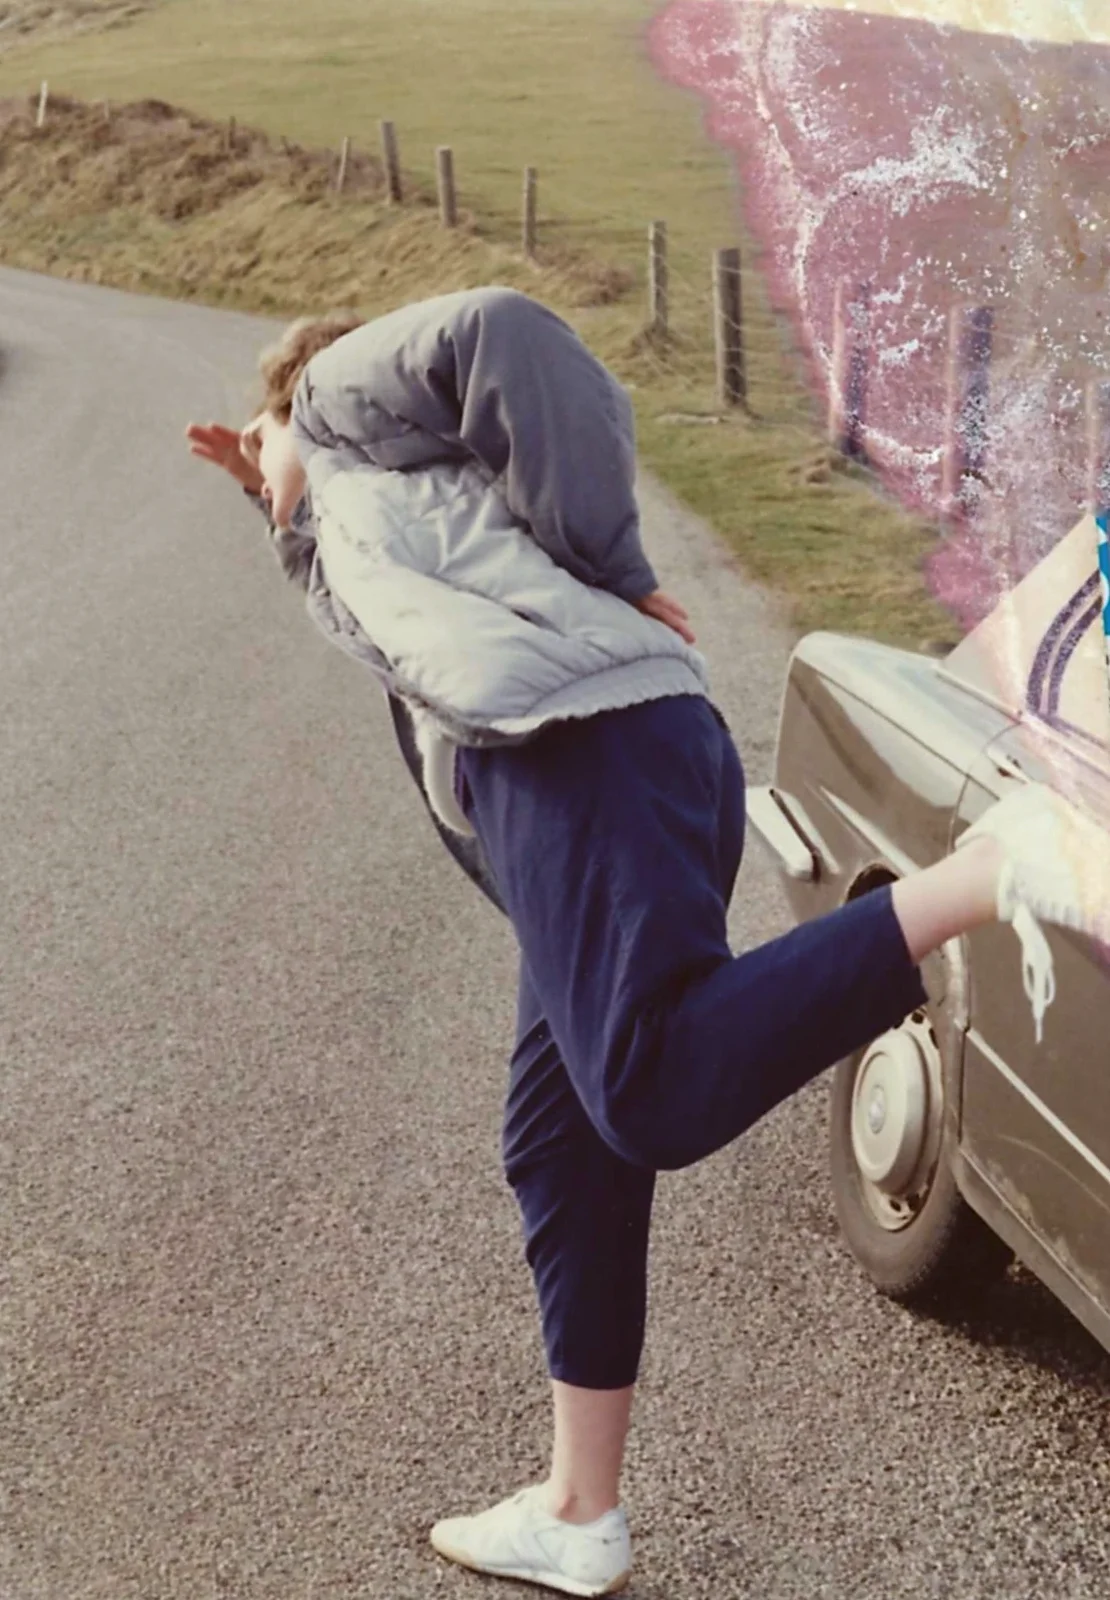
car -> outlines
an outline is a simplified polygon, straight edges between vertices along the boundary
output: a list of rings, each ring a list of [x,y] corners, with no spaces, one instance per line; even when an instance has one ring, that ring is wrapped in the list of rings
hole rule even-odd
[[[831,1180],[838,1220],[848,1245],[878,1290],[911,1305],[964,1298],[1005,1270],[1015,1255],[1110,1349],[1110,1055],[1110,950],[1069,930],[1046,928],[1055,957],[1057,989],[1039,1045],[1023,987],[1020,946],[1011,928],[995,924],[951,942],[922,966],[928,1005],[833,1070],[830,1123]],[[772,782],[749,793],[749,822],[775,860],[795,919],[807,920],[943,857],[986,808],[1017,784],[1035,780],[1055,785],[1110,828],[1110,700],[1093,516],[1087,517],[948,654],[931,654],[827,632],[804,636],[791,656],[782,703]]]

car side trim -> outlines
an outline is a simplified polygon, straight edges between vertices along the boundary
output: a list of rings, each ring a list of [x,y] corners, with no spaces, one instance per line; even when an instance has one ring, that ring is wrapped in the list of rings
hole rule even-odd
[[[746,799],[747,818],[761,841],[771,852],[784,874],[797,881],[812,882],[818,878],[819,870],[817,857],[771,786],[765,785],[748,789]]]
[[[983,1056],[1006,1080],[1069,1147],[1085,1161],[1105,1184],[1110,1185],[1110,1168],[1076,1136],[1074,1132],[1049,1108],[988,1044],[982,1034],[974,1027],[968,1030],[968,1037]]]
[[[842,870],[836,858],[799,799],[792,793],[772,785],[771,792],[775,801],[813,854],[816,860],[818,879],[837,879]]]

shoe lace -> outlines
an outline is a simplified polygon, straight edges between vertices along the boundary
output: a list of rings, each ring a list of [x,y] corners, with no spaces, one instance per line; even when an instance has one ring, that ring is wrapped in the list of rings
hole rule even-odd
[[[1056,985],[1053,955],[1046,936],[1027,904],[1020,900],[1014,907],[1010,920],[1022,948],[1024,989],[1032,1007],[1038,1046],[1043,1042],[1043,1026],[1045,1013],[1055,999]]]

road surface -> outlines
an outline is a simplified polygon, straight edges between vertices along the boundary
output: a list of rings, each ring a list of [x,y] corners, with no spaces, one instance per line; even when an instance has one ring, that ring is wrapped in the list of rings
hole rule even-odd
[[[499,1108],[512,1015],[513,955],[507,930],[440,849],[409,785],[373,684],[317,633],[279,574],[254,513],[216,473],[188,459],[180,437],[187,419],[245,415],[254,353],[271,328],[247,318],[0,273],[0,483],[3,493],[0,865],[7,925],[0,979],[0,1504],[2,1600],[467,1600],[492,1588],[437,1561],[425,1538],[437,1515],[481,1506],[542,1471],[548,1414],[531,1292],[498,1162]],[[632,1599],[969,1600],[1105,1595],[1109,1360],[1036,1284],[1019,1275],[968,1325],[924,1322],[873,1297],[838,1240],[825,1171],[822,1084],[730,1151],[660,1186],[648,1357],[626,1488],[639,1564]],[[688,601],[753,778],[766,776],[789,641],[768,601],[747,585],[710,533],[644,483],[646,535],[666,582]],[[734,908],[736,940],[762,940],[788,925],[770,870],[753,845]]]

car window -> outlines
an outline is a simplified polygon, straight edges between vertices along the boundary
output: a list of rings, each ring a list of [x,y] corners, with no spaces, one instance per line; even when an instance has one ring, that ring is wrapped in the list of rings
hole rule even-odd
[[[945,673],[990,699],[1018,721],[1028,720],[1049,726],[1078,745],[1085,758],[1110,766],[1110,677],[1103,626],[1102,590],[1098,564],[1098,535],[1094,517],[1087,516],[1039,563],[960,644],[945,662]]]
[[[1110,701],[1110,686],[1104,630],[1101,584],[1097,572],[1079,586],[1060,609],[1038,647],[1029,677],[1027,707],[1034,715],[1110,757],[1110,743],[1107,726],[1107,706]]]

